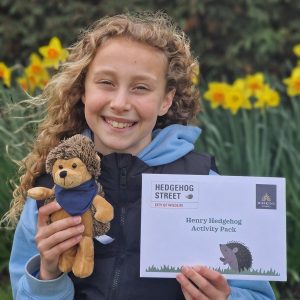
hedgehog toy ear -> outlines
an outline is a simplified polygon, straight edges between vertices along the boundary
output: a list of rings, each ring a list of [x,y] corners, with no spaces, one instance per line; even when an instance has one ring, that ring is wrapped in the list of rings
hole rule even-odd
[[[237,253],[238,252],[238,248],[236,247],[235,247],[232,249],[234,253]]]

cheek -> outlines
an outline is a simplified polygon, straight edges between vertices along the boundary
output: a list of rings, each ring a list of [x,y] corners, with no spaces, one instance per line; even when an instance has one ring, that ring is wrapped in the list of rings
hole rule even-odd
[[[148,98],[138,98],[134,99],[135,106],[134,104],[134,106],[138,113],[145,118],[150,119],[156,118],[158,115],[160,111],[162,106],[162,102],[160,101],[158,101],[157,97],[150,97]]]
[[[145,120],[156,120],[158,113],[157,115],[158,110],[157,107],[156,107],[152,105],[147,105],[143,104],[145,105],[135,106],[138,107],[136,110],[141,119]]]
[[[59,170],[58,165],[59,164],[54,164],[53,168],[52,169],[52,174],[54,174]]]
[[[107,99],[107,96],[97,88],[88,86],[85,91],[84,97],[84,101],[85,111],[91,112],[95,112],[102,108],[105,104],[105,99]]]
[[[53,178],[56,183],[59,183],[61,179],[61,177],[59,175],[59,171],[55,171],[57,172],[53,173]]]
[[[103,106],[104,105],[101,97],[97,96],[93,96],[86,99],[85,104],[85,112],[88,112],[93,113],[99,111]]]

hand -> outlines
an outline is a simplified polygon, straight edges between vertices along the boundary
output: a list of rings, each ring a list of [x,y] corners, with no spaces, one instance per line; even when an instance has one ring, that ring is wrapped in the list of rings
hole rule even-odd
[[[186,300],[206,300],[210,299],[217,300],[222,300],[227,299],[230,294],[230,288],[225,278],[218,272],[210,269],[204,266],[197,266],[191,267],[183,266],[182,269],[182,273],[179,273],[176,277],[177,281],[180,283],[184,296]]]
[[[78,243],[81,240],[84,229],[84,225],[80,224],[81,220],[81,216],[75,217],[69,217],[49,224],[48,222],[51,214],[62,208],[60,206],[55,200],[39,209],[38,218],[37,235],[36,233],[35,240],[40,253],[41,261],[39,278],[43,280],[48,280],[57,278],[61,273],[58,268],[59,255]]]

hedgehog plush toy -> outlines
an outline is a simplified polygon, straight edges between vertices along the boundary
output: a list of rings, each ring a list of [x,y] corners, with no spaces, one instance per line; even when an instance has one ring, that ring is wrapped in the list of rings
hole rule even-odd
[[[81,215],[82,221],[84,228],[83,236],[79,243],[62,254],[59,259],[59,268],[61,272],[73,272],[75,276],[82,278],[88,277],[92,274],[94,266],[94,256],[93,237],[99,235],[105,234],[110,228],[110,222],[113,218],[113,207],[101,195],[101,188],[99,184],[96,180],[100,173],[100,158],[95,151],[93,142],[88,138],[78,134],[68,139],[64,140],[55,148],[50,151],[46,160],[46,172],[52,175],[55,184],[53,189],[42,187],[35,187],[28,190],[28,196],[37,200],[46,200],[45,204],[55,200],[61,205],[62,209],[53,213],[50,217],[51,222],[56,221],[71,216]]]

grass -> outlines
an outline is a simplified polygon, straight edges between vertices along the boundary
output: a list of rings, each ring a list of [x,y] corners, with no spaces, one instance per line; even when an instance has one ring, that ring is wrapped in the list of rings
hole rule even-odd
[[[240,272],[237,272],[229,268],[224,269],[220,268],[211,268],[214,270],[223,274],[230,274],[247,275],[251,275],[272,276],[280,276],[280,274],[274,270],[272,269],[269,270],[255,269],[244,270]],[[173,266],[165,265],[159,267],[152,265],[153,266],[149,266],[146,270],[146,272],[165,272],[176,273],[181,272],[181,267],[177,267]]]
[[[213,268],[214,270],[219,272],[223,274],[231,274],[248,275],[252,275],[271,276],[280,276],[280,274],[276,271],[272,269],[268,270],[256,269],[251,269],[245,270],[238,272],[236,272],[230,268],[225,269],[219,268]]]
[[[165,265],[158,267],[157,267],[153,265],[151,266],[149,266],[146,270],[146,272],[168,272],[177,273],[181,271],[181,268],[180,267],[176,267]]]

